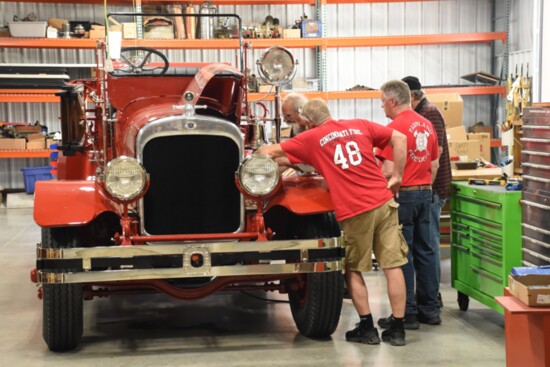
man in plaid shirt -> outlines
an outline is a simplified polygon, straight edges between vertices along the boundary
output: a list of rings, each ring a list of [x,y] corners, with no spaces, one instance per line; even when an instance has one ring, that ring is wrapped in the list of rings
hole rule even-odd
[[[408,76],[402,79],[409,87],[411,91],[411,103],[413,110],[431,122],[437,133],[439,148],[439,167],[436,178],[432,186],[433,199],[431,206],[431,227],[433,246],[436,256],[436,271],[439,284],[440,278],[440,263],[439,259],[440,231],[440,220],[441,210],[449,197],[450,191],[451,173],[451,169],[446,130],[444,120],[440,110],[427,99],[418,78],[413,76]],[[441,296],[439,292],[440,307],[442,305]]]

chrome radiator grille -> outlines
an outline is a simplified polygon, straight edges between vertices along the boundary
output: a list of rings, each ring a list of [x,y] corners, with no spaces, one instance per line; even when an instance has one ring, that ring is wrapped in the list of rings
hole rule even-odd
[[[150,177],[150,187],[140,206],[143,231],[149,235],[230,233],[239,231],[242,224],[242,201],[240,193],[236,187],[234,177],[240,161],[241,151],[233,136],[200,134],[196,131],[192,134],[182,134],[178,132],[172,135],[162,135],[147,139],[141,148],[141,160]]]

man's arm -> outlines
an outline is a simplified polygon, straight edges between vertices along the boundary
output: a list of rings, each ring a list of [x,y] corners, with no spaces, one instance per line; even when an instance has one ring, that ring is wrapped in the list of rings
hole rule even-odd
[[[289,160],[288,159],[283,149],[282,149],[280,144],[270,144],[272,145],[267,145],[263,146],[256,151],[258,153],[264,154],[269,156],[273,159],[279,162],[279,159],[286,158],[287,162]]]
[[[406,157],[407,139],[405,135],[397,131],[393,131],[392,134],[391,139],[389,143],[392,147],[393,153],[393,162],[386,159],[384,163],[387,169],[391,169],[391,176],[388,182],[388,188],[396,195],[397,195],[402,182],[402,177],[404,168],[406,161]]]
[[[432,183],[435,181],[437,174],[438,169],[440,165],[439,162],[439,158],[435,160],[432,160],[431,163],[431,179]]]

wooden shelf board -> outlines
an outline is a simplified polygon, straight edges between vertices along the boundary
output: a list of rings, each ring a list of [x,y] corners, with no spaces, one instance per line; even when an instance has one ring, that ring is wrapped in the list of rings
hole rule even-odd
[[[0,158],[49,158],[51,153],[55,151],[49,150],[0,150]]]

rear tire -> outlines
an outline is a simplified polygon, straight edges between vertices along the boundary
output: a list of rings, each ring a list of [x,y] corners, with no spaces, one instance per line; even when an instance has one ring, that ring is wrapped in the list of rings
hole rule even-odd
[[[74,349],[79,343],[83,333],[83,293],[81,284],[43,284],[42,288],[43,292],[43,337],[50,350],[56,352],[62,352]],[[75,247],[77,242],[76,228],[42,228],[42,246],[46,248],[68,248]]]
[[[293,318],[300,333],[307,337],[316,338],[322,338],[329,337],[337,328],[342,307],[344,288],[344,279],[342,273],[338,272],[312,273],[303,275],[300,284],[304,285],[297,289],[289,291],[289,301]],[[333,213],[294,218],[291,238],[310,239],[339,236],[340,230]]]

